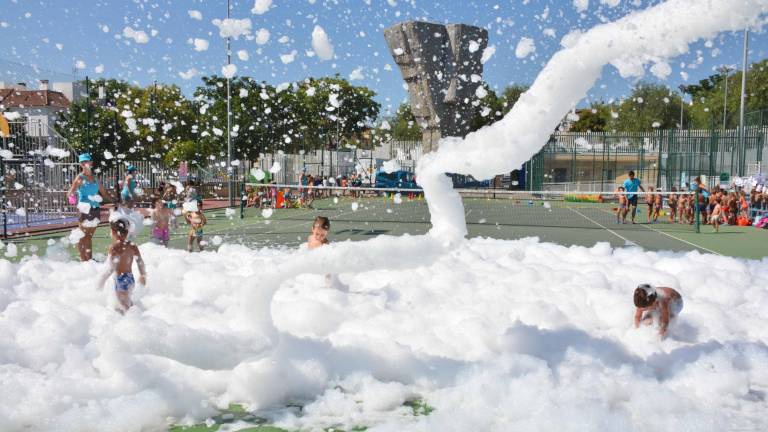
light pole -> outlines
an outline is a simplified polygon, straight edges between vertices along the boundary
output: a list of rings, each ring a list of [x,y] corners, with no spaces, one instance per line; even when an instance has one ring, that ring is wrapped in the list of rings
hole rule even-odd
[[[230,78],[227,76],[227,102],[226,106],[227,110],[227,168],[229,181],[228,182],[228,189],[229,207],[233,207],[235,198],[234,191],[234,180],[233,182],[234,171],[232,165],[232,153],[231,130],[231,105]],[[231,37],[227,36],[227,66],[231,65]],[[231,0],[227,0],[227,19],[230,19],[231,4]],[[227,67],[228,73],[229,76],[229,67],[228,68]]]
[[[745,155],[745,128],[744,124],[745,108],[746,81],[747,69],[749,36],[748,29],[745,27],[744,34],[743,55],[741,92],[740,105],[739,136],[739,159],[738,174],[743,175],[742,171],[743,159]]]
[[[687,86],[680,84],[679,88],[681,92],[681,101],[680,122],[680,130],[682,130],[684,125],[683,126],[684,118],[684,97],[687,91]]]
[[[727,107],[728,85],[728,79],[729,73],[736,68],[732,66],[724,65],[717,70],[724,75],[725,85],[724,101],[723,114],[723,124],[722,128],[725,132],[727,125],[726,127],[727,117]]]

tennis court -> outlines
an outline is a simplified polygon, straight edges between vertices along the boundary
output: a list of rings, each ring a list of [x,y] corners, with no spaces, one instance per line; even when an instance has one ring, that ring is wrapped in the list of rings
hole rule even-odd
[[[503,239],[516,239],[535,236],[544,241],[567,245],[593,246],[597,242],[608,242],[612,247],[638,246],[646,250],[697,251],[729,256],[758,259],[768,256],[768,231],[749,227],[723,226],[717,234],[711,226],[702,225],[698,234],[692,225],[669,222],[663,211],[658,223],[646,223],[645,205],[638,207],[637,224],[618,224],[615,215],[616,204],[609,202],[571,201],[567,197],[554,195],[543,196],[533,193],[507,194],[484,191],[466,191],[462,193],[469,235]],[[241,214],[239,209],[222,209],[206,212],[208,223],[205,228],[205,239],[209,249],[225,244],[240,244],[255,248],[268,247],[297,247],[305,241],[315,216],[327,216],[331,221],[330,241],[358,241],[381,235],[399,236],[425,234],[430,228],[428,206],[421,195],[413,193],[378,193],[348,190],[329,193],[302,207],[273,209],[247,208]],[[61,240],[69,235],[69,230],[13,240],[17,247],[17,257],[34,254],[41,255],[54,245],[61,250]],[[170,248],[186,248],[187,230],[182,218],[178,218],[178,226],[171,230]],[[94,253],[105,252],[110,241],[108,227],[101,226],[94,238]],[[138,238],[139,243],[149,242],[150,228],[145,228]]]

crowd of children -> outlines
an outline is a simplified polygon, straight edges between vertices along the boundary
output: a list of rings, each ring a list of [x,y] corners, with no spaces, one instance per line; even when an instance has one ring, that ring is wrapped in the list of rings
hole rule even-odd
[[[755,188],[748,194],[742,190],[734,191],[727,191],[715,186],[711,191],[699,184],[699,194],[689,191],[678,191],[676,187],[672,187],[670,193],[665,193],[650,186],[643,195],[647,209],[646,218],[646,223],[658,223],[660,218],[665,212],[670,223],[694,224],[697,207],[700,215],[700,223],[712,226],[716,232],[723,224],[744,226],[757,225],[763,216],[768,217],[768,188]],[[618,203],[616,210],[616,223],[626,223],[626,217],[631,208],[629,201],[629,196],[624,187],[618,187],[616,193],[616,199]]]

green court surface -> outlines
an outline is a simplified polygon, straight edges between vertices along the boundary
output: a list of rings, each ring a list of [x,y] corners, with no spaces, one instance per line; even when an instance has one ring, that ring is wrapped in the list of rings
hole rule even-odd
[[[533,196],[472,197],[466,194],[463,199],[469,235],[505,239],[514,239],[535,236],[544,241],[568,245],[590,246],[604,241],[615,247],[638,246],[646,250],[697,251],[736,257],[760,259],[768,255],[768,231],[749,227],[723,226],[717,234],[711,226],[702,225],[700,234],[691,225],[670,223],[665,215],[655,224],[646,222],[645,205],[638,209],[637,224],[617,224],[613,203],[546,201]],[[209,222],[205,229],[205,239],[211,249],[226,243],[244,244],[250,247],[296,247],[307,240],[315,216],[327,216],[331,221],[330,241],[363,240],[379,235],[425,234],[431,227],[426,202],[421,197],[342,196],[317,199],[308,207],[273,210],[247,208],[241,220],[239,210],[218,210],[206,212]],[[58,243],[69,234],[69,230],[12,240],[17,246],[17,258],[26,255],[43,255],[50,246]],[[186,248],[187,228],[179,216],[178,227],[172,231],[170,248]],[[98,228],[94,241],[94,254],[105,253],[110,242],[108,226]],[[145,227],[138,239],[139,244],[149,241],[150,227]],[[74,248],[69,247],[70,252],[75,256]]]

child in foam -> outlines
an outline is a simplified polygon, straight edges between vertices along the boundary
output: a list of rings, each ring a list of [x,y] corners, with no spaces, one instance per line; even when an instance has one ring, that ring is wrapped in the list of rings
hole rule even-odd
[[[170,237],[170,224],[173,214],[171,209],[165,207],[163,199],[156,198],[154,204],[154,209],[151,216],[154,226],[152,232],[152,240],[167,247]]]
[[[196,202],[192,201],[184,204],[185,214],[185,219],[190,226],[188,235],[187,252],[192,252],[194,243],[196,240],[200,251],[203,251],[203,228],[207,222],[205,215],[199,209]]]
[[[679,292],[671,288],[665,287],[653,287],[648,284],[641,284],[634,290],[634,303],[636,307],[636,312],[634,318],[634,324],[635,328],[639,327],[641,322],[646,325],[652,325],[657,319],[659,323],[659,334],[662,338],[666,338],[670,321],[678,316],[683,308],[683,302],[682,297]]]
[[[114,274],[114,287],[118,305],[117,311],[123,314],[133,305],[131,297],[135,282],[132,270],[133,261],[136,260],[140,273],[139,284],[146,285],[146,269],[138,247],[128,240],[129,222],[124,219],[118,219],[110,223],[112,242],[108,250],[107,269],[102,275],[96,289],[101,289],[108,278]]]
[[[307,239],[307,247],[310,249],[314,249],[320,247],[329,243],[327,236],[330,228],[330,222],[328,218],[323,216],[317,216],[314,220],[311,233]]]

